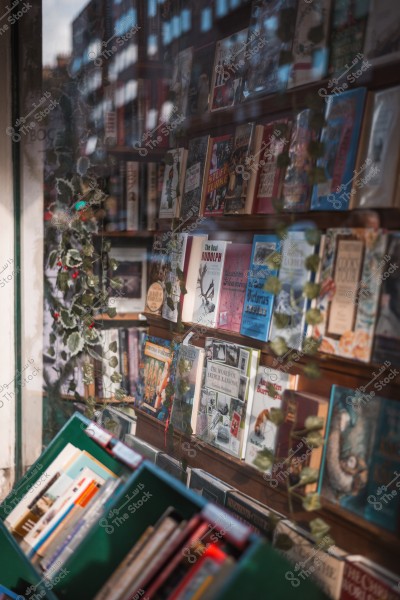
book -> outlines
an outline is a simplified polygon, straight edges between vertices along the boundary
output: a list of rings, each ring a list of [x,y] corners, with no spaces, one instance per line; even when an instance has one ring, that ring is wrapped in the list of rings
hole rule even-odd
[[[390,572],[379,565],[362,556],[356,555],[348,555],[345,561],[340,600],[355,600],[360,597],[360,592],[368,595],[369,600],[379,600],[383,598],[390,600],[398,600],[400,597],[400,589],[398,583],[398,576]]]
[[[190,218],[199,215],[203,193],[203,189],[205,177],[205,167],[207,163],[207,154],[209,146],[210,135],[206,135],[200,137],[194,138],[189,141],[183,197],[180,216],[185,221]]]
[[[182,285],[184,281],[188,266],[192,241],[192,237],[185,233],[173,233],[169,239],[168,245],[167,264],[167,271],[165,281],[165,288],[164,301],[161,314],[166,319],[175,323],[178,321],[180,309],[183,301]]]
[[[289,161],[284,174],[282,196],[283,194],[283,210],[291,212],[303,212],[309,210],[310,198],[312,190],[311,175],[311,170],[314,165],[314,161],[309,151],[309,147],[311,142],[316,140],[317,136],[315,131],[312,127],[312,120],[315,112],[310,109],[305,109],[298,112],[293,120],[291,132],[290,141],[288,148],[288,155]]]
[[[315,448],[307,442],[307,435],[291,437],[296,431],[304,431],[306,418],[313,416],[323,419],[323,426],[320,431],[322,439],[326,433],[329,404],[328,399],[312,393],[295,391],[287,389],[283,392],[281,409],[284,416],[283,423],[279,426],[276,438],[276,455],[279,459],[272,470],[270,483],[274,488],[280,483],[286,483],[287,479],[292,487],[300,481],[302,470],[309,467],[320,472],[323,453],[322,446]],[[312,483],[298,489],[306,494],[317,491],[317,483]]]
[[[139,402],[139,407],[149,413],[161,419],[166,419],[168,415],[168,410],[162,405],[166,399],[165,388],[170,380],[174,351],[172,350],[170,341],[152,336],[147,336],[143,349],[143,395]]]
[[[297,4],[296,0],[253,0],[245,54],[246,63],[243,94],[244,98],[252,98],[261,94],[265,95],[282,91],[286,88],[290,69],[292,42],[294,34]]]
[[[251,411],[249,431],[247,439],[245,443],[245,461],[252,466],[264,472],[271,472],[271,460],[275,453],[276,439],[279,429],[273,421],[273,412],[280,409],[282,404],[282,396],[285,390],[290,389],[296,389],[297,385],[297,376],[291,375],[269,367],[259,366],[256,379],[254,396]]]
[[[264,289],[264,287],[269,278],[277,275],[277,270],[273,265],[278,263],[274,261],[279,253],[280,249],[280,242],[276,235],[268,234],[270,235],[254,235],[253,242],[251,260],[241,324],[240,333],[259,340],[264,341],[268,341],[269,330],[272,317],[274,299],[274,295]]]
[[[135,435],[131,434],[126,434],[125,436],[124,443],[128,446],[133,449],[138,453],[155,464],[156,463],[157,455],[162,451],[142,440]]]
[[[374,337],[373,358],[373,362],[377,364],[381,364],[386,360],[390,360],[390,362],[396,366],[400,366],[400,274],[399,270],[400,260],[400,233],[388,233],[388,246],[384,259],[387,260],[384,273],[382,276],[382,290],[379,303],[378,316]]]
[[[260,151],[264,127],[253,123],[246,123],[237,126],[235,130],[232,151],[228,167],[229,177],[227,191],[225,197],[224,210],[224,214],[251,214],[257,175],[258,156]],[[253,168],[249,168],[250,162]]]
[[[187,112],[188,116],[199,116],[203,115],[209,111],[212,73],[215,51],[215,44],[211,43],[194,50],[188,96],[188,107]]]
[[[211,241],[205,240],[202,246],[201,258],[198,271],[196,293],[194,301],[193,314],[191,321],[197,324],[201,324],[210,327],[216,327],[218,315],[220,291],[223,273],[226,250],[231,242],[215,240]]]
[[[137,382],[139,375],[139,364],[140,356],[139,337],[138,332],[136,327],[131,327],[127,329],[128,339],[128,372],[129,394],[135,398],[137,397]]]
[[[126,164],[126,231],[135,231],[139,230],[139,204],[140,206],[139,197],[139,163],[134,161],[127,161]]]
[[[170,96],[172,97],[174,108],[177,115],[185,117],[187,113],[188,97],[190,86],[190,77],[192,65],[193,53],[193,47],[189,47],[177,53],[175,57],[170,88]]]
[[[332,0],[318,0],[310,3],[300,2],[298,6],[292,50],[293,60],[290,69],[288,88],[291,88],[321,80],[325,77],[328,67],[328,37]]]
[[[158,164],[154,162],[149,162],[147,165],[147,175],[146,180],[147,184],[146,191],[146,205],[147,209],[146,214],[147,219],[146,228],[149,231],[154,231],[157,229],[156,222],[159,210],[158,204],[157,173]]]
[[[146,295],[145,312],[157,315],[161,315],[163,305],[165,298],[165,284],[168,268],[168,244],[169,238],[159,235],[155,235],[152,250],[149,257],[148,272],[148,286]]]
[[[227,342],[213,338],[206,338],[205,349],[206,358],[205,363],[204,386],[201,391],[196,429],[196,435],[206,442],[238,458],[244,457],[244,445],[248,434],[252,404],[255,386],[255,381],[260,355],[260,351],[249,347]]]
[[[372,388],[368,385],[356,390],[334,385],[332,389],[328,420],[328,440],[324,449],[323,466],[318,490],[324,498],[354,513],[383,528],[394,532],[398,530],[399,520],[400,496],[397,490],[400,488],[399,473],[400,461],[398,450],[400,439],[398,425],[400,421],[400,411],[396,401],[387,399],[376,393],[382,390],[386,384],[385,379],[391,379],[395,370],[390,370],[390,363],[386,362],[379,370]]]
[[[234,490],[232,486],[203,470],[198,468],[191,468],[190,479],[188,484],[189,488],[214,503],[225,506],[226,502],[227,493]]]
[[[273,534],[276,523],[283,515],[274,511],[251,497],[237,490],[228,490],[226,494],[225,507],[234,514],[237,519],[249,525],[253,531],[266,537],[272,541]]]
[[[354,171],[358,144],[366,95],[366,88],[362,87],[336,95],[330,96],[325,111],[325,118],[326,124],[322,130],[320,142],[324,144],[324,155],[317,159],[317,168],[323,171],[325,179],[322,183],[314,184],[311,201],[311,210],[348,210],[351,194],[352,182],[357,175]]]
[[[192,320],[194,307],[197,296],[197,290],[199,269],[203,251],[203,244],[208,238],[208,234],[204,234],[200,235],[194,235],[192,241],[189,261],[188,265],[185,285],[186,287],[186,293],[183,298],[182,317],[181,316],[183,322],[189,322]]]
[[[260,214],[270,214],[276,212],[282,193],[282,186],[285,173],[285,168],[280,165],[279,156],[286,151],[285,145],[289,142],[291,124],[289,119],[281,119],[265,124],[264,129],[259,162],[257,166],[257,179],[253,212]]]
[[[202,374],[205,354],[203,349],[189,344],[181,344],[177,360],[177,365],[175,385],[175,391],[171,413],[170,422],[175,429],[187,435],[191,434],[195,431],[202,378]]]
[[[116,247],[113,246],[109,253],[109,257],[118,263],[116,272],[111,266],[109,274],[111,278],[118,277],[122,284],[118,291],[118,295],[110,295],[109,302],[109,306],[116,309],[118,313],[143,312],[145,307],[147,284],[147,252],[146,248],[134,247],[136,248]]]
[[[209,139],[208,160],[205,169],[205,184],[203,193],[201,213],[205,216],[219,216],[223,214],[224,210],[225,197],[227,192],[229,179],[229,163],[232,150],[233,136],[230,134]]]
[[[368,22],[365,37],[364,53],[371,63],[375,65],[393,61],[400,57],[400,14],[399,5],[390,2],[390,0],[370,0],[370,5]]]
[[[122,378],[120,384],[121,384],[121,388],[125,390],[127,395],[129,395],[129,375],[128,352],[128,334],[126,329],[121,327],[122,328],[118,328],[118,338],[119,360],[119,371]]]
[[[168,473],[186,485],[188,476],[188,470],[183,467],[181,462],[165,453],[163,452],[157,454],[156,463],[163,471]]]
[[[320,292],[314,306],[321,311],[322,322],[312,327],[312,335],[320,342],[319,351],[366,362],[370,361],[383,270],[386,264],[385,255],[387,237],[381,230],[341,228],[343,229],[327,229],[319,278]]]
[[[348,71],[349,65],[357,55],[363,52],[367,20],[369,12],[370,0],[333,0],[332,19],[330,42],[329,69],[329,74],[344,76]],[[342,91],[348,87],[341,84],[338,91]],[[336,85],[333,80],[332,87]]]
[[[361,175],[355,179],[351,193],[350,208],[373,208],[392,207],[399,204],[398,168],[400,161],[400,151],[397,138],[400,134],[400,86],[398,86],[375,92],[369,92],[366,113],[363,124],[363,133],[361,137],[356,171]]]
[[[244,303],[252,248],[251,244],[230,243],[227,248],[224,265],[221,287],[218,313],[217,328],[232,331],[239,333],[241,322]]]
[[[132,433],[136,427],[136,420],[132,414],[127,414],[125,411],[109,406],[102,410],[97,423],[112,433],[114,437],[124,442],[126,435]]]
[[[310,534],[288,520],[279,520],[275,530],[275,540],[281,535],[288,535],[292,542],[292,546],[289,550],[278,549],[293,566],[293,570],[288,572],[288,578],[297,588],[310,576],[331,600],[339,600],[345,563],[346,552],[332,544],[326,552],[325,537],[317,544]]]
[[[289,231],[282,241],[282,258],[279,273],[279,280],[281,284],[281,288],[274,300],[274,312],[269,335],[269,340],[273,341],[277,338],[283,338],[289,348],[301,350],[306,329],[305,314],[311,302],[304,296],[303,290],[306,283],[312,281],[312,272],[306,268],[306,259],[315,252],[315,246],[308,243],[305,231]]]
[[[167,218],[171,219],[180,215],[180,210],[184,183],[186,162],[187,155],[187,151],[183,147],[169,150],[166,152],[164,176],[162,192],[160,205],[159,218]]]
[[[246,28],[220,40],[216,43],[214,64],[212,76],[210,110],[215,111],[231,107],[241,102],[242,94],[243,78],[245,66],[245,51],[247,43],[247,36],[248,30]]]

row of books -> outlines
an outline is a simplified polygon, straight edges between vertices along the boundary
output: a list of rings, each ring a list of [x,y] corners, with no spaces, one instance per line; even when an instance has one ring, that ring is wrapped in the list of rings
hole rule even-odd
[[[395,482],[399,461],[398,455],[400,410],[396,401],[383,398],[380,393],[391,380],[396,372],[387,360],[372,382],[369,391],[362,389],[353,390],[333,385],[330,399],[307,393],[294,391],[298,385],[298,379],[274,368],[259,365],[260,351],[214,338],[206,338],[204,349],[186,343],[172,349],[171,343],[160,338],[149,337],[144,344],[143,365],[144,393],[138,404],[141,409],[160,419],[168,419],[175,429],[187,435],[193,433],[203,442],[238,458],[267,474],[272,488],[289,481],[291,485],[300,484],[302,470],[310,467],[319,473],[318,491],[327,499],[387,529],[398,530],[399,499],[394,498],[379,510],[366,498],[376,497],[377,490]],[[166,408],[165,387],[172,382],[174,386],[172,408]],[[311,442],[313,435],[319,427],[321,439],[326,437],[327,443],[314,448]],[[314,481],[304,488],[305,493],[316,492],[317,486]],[[276,417],[278,410],[283,412],[283,421],[280,425]],[[319,425],[308,430],[307,419]],[[271,460],[276,460],[277,466],[271,467]],[[303,432],[301,437],[294,432]]]
[[[394,600],[400,597],[400,591],[397,584],[398,577],[360,555],[351,555],[334,545],[330,546],[328,552],[326,547],[318,546],[308,532],[286,519],[283,515],[236,489],[230,484],[201,469],[187,467],[184,471],[180,461],[137,437],[129,435],[125,440],[131,447],[174,477],[182,481],[190,488],[208,500],[224,507],[238,519],[250,526],[255,532],[266,537],[275,545],[282,534],[291,538],[292,546],[288,549],[281,551],[294,566],[298,565],[294,571],[293,578],[301,583],[309,575],[332,600],[346,600],[360,598],[361,591],[369,592],[372,599],[390,598]]]
[[[280,239],[276,234],[254,235],[252,245],[218,240],[209,240],[207,235],[178,234],[159,242],[151,264],[148,297],[154,301],[154,288],[160,289],[159,302],[147,302],[146,311],[158,314],[173,322],[177,322],[179,313],[183,322],[191,323],[189,330],[197,335],[205,332],[205,327],[232,331],[262,341],[270,341],[278,354],[284,354],[289,347],[304,354],[306,334],[315,340],[315,349],[328,354],[369,362],[373,353],[373,360],[379,363],[387,359],[399,364],[400,319],[398,315],[400,242],[399,234],[364,228],[329,229],[320,238],[315,229],[301,230],[288,230]]]
[[[200,215],[206,217],[237,214],[272,214],[280,211],[301,212],[312,210],[344,210],[362,208],[399,206],[400,190],[398,171],[400,156],[399,132],[400,128],[400,86],[367,93],[366,88],[359,88],[331,96],[325,108],[325,126],[317,121],[315,111],[308,108],[287,116],[278,117],[264,124],[246,123],[237,126],[234,132],[214,137],[207,135],[189,140],[187,151],[183,147],[168,151],[159,212],[160,218],[181,217],[181,221]]]
[[[175,104],[178,114],[198,115],[208,111],[222,110],[236,105],[244,100],[282,91],[321,80],[329,73],[334,76],[328,85],[331,91],[347,89],[373,65],[399,58],[399,39],[400,9],[388,0],[361,0],[356,6],[352,3],[343,4],[342,0],[316,0],[311,3],[305,3],[299,0],[253,0],[249,26],[220,40],[214,45],[197,49],[189,47],[181,51],[176,55],[170,90],[175,94]]]

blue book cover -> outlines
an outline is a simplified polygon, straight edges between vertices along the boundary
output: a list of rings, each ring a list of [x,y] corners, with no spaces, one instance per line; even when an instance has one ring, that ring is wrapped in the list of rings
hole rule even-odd
[[[394,371],[388,361],[380,369],[378,374],[373,373],[374,379],[364,387],[354,390],[334,385],[332,389],[327,429],[328,433],[324,451],[319,488],[319,493],[328,500],[390,531],[397,531],[400,501],[400,405],[396,401],[377,396],[375,390],[381,391],[390,379]]]
[[[244,304],[242,318],[240,333],[249,337],[263,341],[268,341],[270,325],[272,317],[274,301],[274,295],[264,290],[264,286],[270,276],[276,276],[277,272],[271,263],[273,258],[273,253],[280,253],[280,243],[279,238],[275,235],[270,234],[268,235],[255,235],[253,239],[253,245]]]
[[[325,124],[321,134],[321,141],[324,146],[324,154],[317,161],[317,165],[323,172],[326,179],[322,182],[314,185],[311,200],[311,210],[348,210],[353,182],[364,172],[363,164],[358,173],[354,172],[367,88],[361,87],[360,88],[339,94],[326,97],[327,104],[325,112]]]

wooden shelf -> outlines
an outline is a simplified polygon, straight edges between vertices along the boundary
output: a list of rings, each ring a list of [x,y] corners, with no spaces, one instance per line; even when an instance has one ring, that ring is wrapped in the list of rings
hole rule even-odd
[[[95,319],[97,321],[101,321],[99,320],[106,321],[140,321],[146,324],[146,316],[142,313],[118,313],[115,317],[111,317],[106,314],[101,314],[96,316]]]
[[[142,156],[139,152],[139,150],[133,147],[123,146],[111,146],[107,148],[107,152],[121,159],[133,160],[139,162],[159,162],[163,160],[168,149],[164,147],[162,148],[157,147],[155,148],[146,147],[144,143],[143,146],[148,151],[148,155]]]
[[[190,467],[202,468],[241,491],[247,494],[280,513],[290,517],[287,500],[287,495],[285,489],[275,489],[264,480],[261,473],[252,467],[193,437],[189,438],[174,433],[173,438],[165,435],[165,424],[141,411],[136,409],[137,421],[136,436],[179,459],[184,459]],[[316,512],[308,513],[296,507],[296,520],[304,523],[318,516],[324,519],[331,527],[331,534],[337,545],[352,554],[361,554],[395,572],[399,570],[400,538],[341,508],[324,501],[322,510]],[[188,456],[187,447],[183,442],[189,442],[196,456]],[[170,441],[167,447],[163,444],[167,436]]]
[[[135,398],[130,396],[125,396],[122,401],[118,400],[114,397],[110,398],[96,398],[96,405],[101,406],[110,404],[115,405],[126,404],[130,404],[134,405],[135,401]],[[61,399],[65,401],[72,402],[77,402],[76,398],[72,396],[66,395],[60,395]]]
[[[122,238],[152,240],[156,232],[145,230],[147,231],[101,231],[93,236],[95,237],[116,238]]]
[[[366,386],[374,377],[374,373],[379,370],[381,365],[370,363],[363,363],[355,360],[337,357],[319,352],[312,356],[302,356],[287,372],[303,375],[299,378],[299,391],[305,391],[317,393],[329,398],[331,387],[334,384],[355,389],[362,385]],[[150,335],[177,339],[180,342],[191,329],[197,335],[195,340],[191,339],[195,345],[204,347],[205,337],[214,337],[235,343],[250,346],[261,350],[261,364],[279,369],[284,368],[284,361],[281,367],[268,344],[236,333],[225,330],[209,328],[189,323],[184,325],[184,332],[177,332],[172,323],[159,316],[149,314],[147,318],[150,328]],[[400,374],[393,379],[392,383],[385,386],[380,395],[400,401]],[[311,361],[316,362],[320,368],[321,376],[317,379],[309,379],[303,373],[302,368]],[[382,373],[382,379],[386,375]]]

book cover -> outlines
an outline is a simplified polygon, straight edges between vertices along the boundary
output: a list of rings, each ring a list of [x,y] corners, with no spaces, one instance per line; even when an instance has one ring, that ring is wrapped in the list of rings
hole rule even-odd
[[[253,240],[252,252],[241,325],[240,332],[242,334],[263,341],[267,341],[272,317],[274,299],[274,295],[270,292],[266,291],[264,287],[269,278],[277,275],[277,271],[274,267],[274,258],[280,250],[280,242],[276,235],[269,234],[267,235],[254,235]]]
[[[204,357],[204,350],[196,346],[181,344],[177,360],[177,364],[175,386],[175,391],[172,408],[170,421],[175,429],[187,435],[194,433],[196,424],[198,405],[200,395]]]
[[[356,600],[363,596],[371,600],[400,600],[400,588],[398,584],[398,576],[390,572],[373,562],[361,556],[355,555],[351,555],[346,558],[344,570],[340,600]]]
[[[287,150],[287,145],[289,140],[291,123],[288,119],[281,119],[266,124],[264,127],[263,139],[261,145],[260,158],[257,168],[256,196],[254,204],[254,212],[260,214],[268,214],[275,213],[282,194],[282,186],[285,173],[285,168],[279,165],[279,156]]]
[[[134,161],[126,161],[126,231],[135,231],[139,230],[139,163]]]
[[[166,292],[162,309],[162,314],[163,318],[176,323],[178,320],[179,311],[181,304],[181,288],[179,276],[179,272],[184,273],[184,268],[186,253],[190,253],[190,239],[187,233],[174,234],[169,238],[167,259],[168,265],[165,282],[165,286]]]
[[[223,214],[224,210],[225,197],[227,192],[229,177],[229,163],[232,150],[233,136],[229,134],[209,139],[210,147],[208,151],[208,162],[206,166],[206,174],[205,187],[203,193],[202,206],[204,216],[219,216]]]
[[[259,361],[260,351],[246,346],[226,342],[212,338],[206,338],[205,350],[206,354],[205,363],[204,386],[201,392],[196,429],[196,435],[206,442],[238,458],[242,458],[244,451],[244,443],[249,425],[250,413],[254,393],[255,379]]]
[[[270,483],[274,488],[281,483],[286,485],[287,479],[291,485],[297,484],[300,480],[302,469],[309,467],[320,471],[322,462],[323,452],[323,447],[315,448],[307,442],[307,437],[296,434],[292,437],[294,433],[305,429],[305,422],[308,417],[315,416],[323,419],[324,424],[320,435],[324,437],[326,432],[329,404],[327,399],[315,394],[293,391],[288,389],[283,392],[281,408],[284,416],[283,423],[279,426],[276,438],[276,455],[281,462],[275,464],[271,476]],[[316,482],[299,488],[298,492],[307,494],[316,491],[317,487]]]
[[[215,53],[215,44],[212,43],[194,50],[188,96],[188,105],[187,114],[194,117],[203,115],[209,111],[212,75],[212,71]]]
[[[291,65],[288,86],[290,88],[308,84],[323,79],[327,73],[328,65],[328,37],[332,0],[317,0],[310,3],[300,2],[298,6],[294,36],[292,49],[293,61]]]
[[[312,335],[321,342],[318,351],[367,362],[370,361],[382,276],[388,264],[385,258],[387,237],[381,230],[341,228],[327,230],[319,279],[321,290],[314,307],[321,311],[322,323],[313,326]]]
[[[330,41],[329,72],[331,74],[343,76],[346,74],[350,64],[358,54],[363,52],[366,28],[370,3],[371,0],[334,0],[333,5],[331,34]]]
[[[186,287],[186,294],[183,295],[182,320],[184,322],[188,322],[192,321],[194,307],[198,293],[197,287],[198,285],[198,279],[199,269],[203,251],[203,244],[208,238],[208,234],[204,234],[200,235],[194,235],[191,244],[190,254],[185,283]]]
[[[270,509],[266,506],[242,492],[235,490],[226,492],[225,507],[234,514],[236,518],[250,526],[252,530],[272,541],[274,526],[279,518],[283,516]]]
[[[321,141],[324,145],[324,154],[317,161],[317,167],[323,171],[325,180],[313,187],[311,202],[311,210],[348,210],[351,194],[352,182],[360,174],[354,172],[356,158],[367,88],[360,88],[329,97],[325,113],[326,124],[321,133]]]
[[[148,273],[148,285],[145,306],[145,312],[157,315],[161,315],[162,308],[164,303],[165,295],[165,284],[168,268],[168,252],[167,243],[169,239],[167,239],[160,235],[154,237],[153,247],[149,258]]]
[[[193,47],[189,47],[177,53],[175,57],[171,83],[170,90],[170,96],[172,99],[175,111],[179,116],[185,117],[187,113],[188,97],[190,85],[190,76],[192,67],[193,51]]]
[[[139,339],[138,332],[136,327],[131,327],[127,329],[128,335],[128,370],[129,392],[130,396],[137,397],[137,382],[139,375],[139,357],[140,353],[139,348]]]
[[[394,61],[399,59],[400,55],[400,7],[398,3],[394,3],[389,0],[370,0],[370,8],[368,21],[365,38],[364,53],[373,65]]]
[[[311,170],[314,165],[314,161],[309,151],[309,146],[311,142],[316,140],[317,135],[311,126],[313,114],[312,109],[305,109],[298,112],[293,121],[289,146],[288,147],[288,154],[289,162],[284,175],[283,186],[283,210],[291,212],[303,212],[309,210],[310,198],[312,190],[311,177]]]
[[[281,408],[282,400],[282,396],[285,390],[290,389],[295,389],[297,382],[297,377],[269,367],[263,366],[259,366],[255,386],[255,390],[251,412],[249,432],[246,444],[245,461],[249,464],[264,472],[269,472],[271,471],[269,458],[275,455],[276,436],[278,432],[278,428],[273,422],[270,417],[273,412]],[[269,456],[265,459],[264,454]],[[264,453],[265,449],[268,453]]]
[[[234,488],[216,477],[201,469],[192,467],[189,484],[189,488],[194,490],[196,492],[212,502],[225,507],[227,493],[234,490]]]
[[[387,258],[386,269],[383,276],[381,296],[380,298],[378,316],[374,339],[373,362],[377,364],[381,364],[386,360],[390,360],[393,365],[400,366],[400,258],[400,233],[390,233],[389,236],[387,252],[384,258]]]
[[[390,375],[389,365],[384,364],[380,369],[373,386],[355,390],[334,385],[332,388],[328,424],[328,437],[324,453],[324,464],[320,479],[319,492],[327,499],[383,528],[396,532],[398,527],[400,500],[400,495],[397,491],[400,487],[400,460],[399,456],[400,438],[399,432],[400,410],[397,402],[377,395],[376,391],[381,391],[385,385],[385,375]]]
[[[247,36],[248,30],[246,28],[223,39],[217,41],[216,46],[211,88],[211,111],[215,111],[231,107],[241,102],[242,94],[243,77],[245,66],[245,54],[247,43]]]
[[[187,151],[183,148],[168,150],[166,154],[164,176],[160,207],[159,218],[166,218],[171,219],[179,216],[185,175],[185,171]]]
[[[240,332],[241,322],[246,290],[252,248],[251,244],[230,243],[227,248],[223,272],[220,296],[218,315],[217,328],[236,332]]]
[[[203,241],[201,257],[198,271],[196,293],[194,303],[192,322],[210,327],[216,327],[217,320],[218,316],[220,293],[226,250],[230,242],[216,240],[210,241]]]
[[[228,169],[229,176],[227,189],[225,197],[224,210],[224,214],[239,214],[243,213],[246,205],[248,182],[247,176],[244,175],[252,172],[246,170],[249,160],[253,153],[255,130],[255,123],[245,123],[236,126]]]
[[[109,306],[116,308],[118,313],[141,312],[145,309],[147,282],[147,252],[146,248],[140,248],[112,247],[109,254],[110,258],[116,260],[118,264],[116,272],[111,267],[109,275],[113,278],[116,277],[121,280],[122,285],[118,290],[118,295],[109,297]]]
[[[305,314],[311,302],[304,296],[303,291],[304,285],[312,279],[312,272],[306,268],[306,258],[315,253],[315,246],[309,244],[306,238],[306,231],[289,231],[282,242],[282,258],[279,273],[279,280],[281,284],[281,288],[274,301],[274,312],[268,340],[273,341],[279,337],[284,339],[288,347],[298,350],[302,349],[304,335],[306,330]]]
[[[287,85],[290,68],[292,43],[296,17],[297,2],[293,0],[253,0],[251,16],[245,54],[246,63],[243,94],[244,98],[252,98],[260,94],[264,95],[283,91]]]
[[[183,468],[182,463],[178,460],[174,458],[163,452],[159,452],[156,457],[156,463],[163,471],[168,473],[186,485],[187,481],[188,474],[187,470]]]
[[[369,93],[369,118],[365,118],[363,125],[363,135],[361,139],[361,147],[357,161],[357,169],[363,169],[362,173],[354,182],[351,193],[352,197],[351,208],[376,208],[391,207],[398,203],[397,193],[398,177],[398,168],[400,161],[400,150],[398,142],[400,131],[400,87],[398,86],[379,91]]]
[[[157,171],[158,165],[154,162],[150,162],[146,164],[147,168],[147,175],[146,179],[147,183],[146,197],[147,203],[147,211],[146,216],[147,218],[146,223],[148,231],[154,231],[157,229],[156,222],[159,210],[158,203],[158,199],[157,178],[158,176]]]
[[[206,135],[201,137],[191,139],[189,142],[186,169],[184,189],[180,216],[184,221],[192,217],[199,215],[201,205],[205,175],[205,169],[207,162],[207,155],[210,136]]]
[[[171,379],[171,375],[173,367],[173,360],[175,351],[171,348],[171,341],[148,335],[143,348],[143,392],[142,397],[139,402],[139,407],[147,412],[160,419],[165,420],[168,415],[168,409],[163,404],[166,399],[165,390]]]

